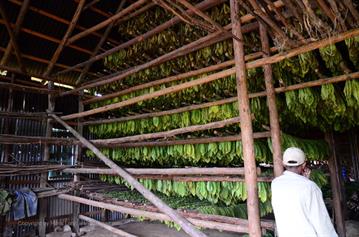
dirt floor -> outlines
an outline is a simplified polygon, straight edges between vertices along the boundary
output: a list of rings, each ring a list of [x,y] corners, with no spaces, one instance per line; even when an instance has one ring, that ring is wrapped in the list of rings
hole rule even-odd
[[[189,236],[182,231],[177,231],[174,229],[170,228],[163,224],[156,222],[137,222],[133,223],[130,223],[117,226],[116,227],[139,237],[187,237]],[[83,228],[84,232],[88,228],[88,232],[84,236],[88,237],[92,236],[101,237],[118,237],[110,232],[99,227],[95,227],[91,226],[93,227]],[[236,237],[241,236],[236,233],[222,232],[212,230],[205,230],[204,232],[210,237]]]

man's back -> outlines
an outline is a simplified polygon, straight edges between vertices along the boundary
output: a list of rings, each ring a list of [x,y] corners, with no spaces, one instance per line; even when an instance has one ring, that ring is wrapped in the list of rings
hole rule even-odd
[[[316,184],[305,177],[289,171],[285,171],[283,175],[273,180],[272,185],[272,201],[279,237],[338,237],[331,222],[322,198],[322,193]]]

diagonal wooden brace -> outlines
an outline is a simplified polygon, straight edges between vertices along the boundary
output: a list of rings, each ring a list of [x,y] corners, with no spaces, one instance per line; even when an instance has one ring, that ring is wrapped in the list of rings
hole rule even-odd
[[[206,237],[208,236],[197,229],[185,218],[180,215],[166,204],[160,199],[150,191],[148,190],[141,184],[131,175],[107,157],[98,149],[95,146],[82,136],[75,130],[57,116],[54,114],[49,114],[53,119],[62,125],[67,129],[85,146],[93,152],[100,159],[109,167],[120,176],[124,179],[138,191],[148,200],[153,204],[161,211],[167,215],[186,232],[189,236],[194,237]]]

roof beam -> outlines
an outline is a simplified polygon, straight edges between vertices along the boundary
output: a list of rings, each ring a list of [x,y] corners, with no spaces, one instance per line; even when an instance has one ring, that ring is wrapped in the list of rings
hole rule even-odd
[[[48,64],[51,62],[47,59],[41,58],[34,56],[26,54],[22,54],[22,58],[31,60],[32,61],[38,62],[46,64]],[[68,65],[57,63],[56,62],[55,66],[60,68],[65,69],[69,68],[70,66]],[[7,51],[6,50],[5,48],[1,47],[0,46],[0,51],[3,52]],[[75,69],[76,72],[82,72],[82,70],[80,69]],[[92,76],[96,76],[97,78],[97,75],[93,73],[91,73]],[[15,53],[13,52],[9,51],[12,53]]]
[[[66,70],[64,70],[58,73],[64,73],[73,69],[81,67],[98,60],[105,58],[105,57],[114,53],[120,50],[131,46],[135,44],[143,41],[159,33],[180,22],[182,21],[181,20],[178,16],[175,17],[162,24],[143,34],[134,38],[115,47],[100,54],[95,56],[88,60],[81,63],[77,64]],[[219,4],[220,3],[224,1],[212,0],[205,0],[195,6],[199,9],[204,10]],[[254,17],[250,18],[253,19]],[[188,13],[191,14],[191,12]]]
[[[22,72],[26,72],[26,70],[22,62],[21,55],[21,53],[17,42],[17,38],[13,31],[5,8],[3,4],[3,1],[0,1],[0,13],[5,22],[5,25],[7,30],[10,37],[10,41],[14,49],[17,60],[20,68]]]
[[[130,19],[143,13],[157,4],[154,4],[156,3],[150,2],[149,3],[141,8],[130,14],[129,14],[126,16],[120,19],[116,22],[116,25],[122,22],[128,21]]]
[[[67,20],[47,12],[41,9],[37,8],[33,6],[31,6],[30,5],[29,10],[34,12],[38,14],[46,17],[58,22],[68,25],[71,22]],[[20,6],[24,3],[22,1],[14,0],[10,0],[8,1],[16,5]],[[112,43],[116,44],[116,45],[120,43],[116,40],[109,38],[108,40]],[[76,25],[75,28],[81,30],[86,30],[86,28],[82,26],[78,25]],[[100,38],[102,35],[96,32],[94,32],[90,34]]]
[[[214,30],[213,28],[212,32],[216,31],[216,29],[218,30],[224,32],[222,33],[226,33],[229,31],[227,31],[219,24],[213,20],[206,14],[202,11],[198,9],[186,0],[178,0],[180,3],[192,11],[197,15],[204,19],[206,21],[215,28]],[[232,37],[238,41],[239,40],[236,36],[232,34]],[[202,24],[203,26],[203,23]]]
[[[15,24],[14,35],[17,37],[20,31],[21,27],[22,24],[29,7],[30,3],[31,0],[25,0],[22,5]],[[12,47],[12,44],[9,42],[7,46],[4,54],[1,60],[0,64],[5,65],[6,65],[10,55]]]
[[[46,88],[36,87],[31,86],[27,86],[20,84],[11,83],[5,82],[1,82],[0,80],[0,88],[8,88],[19,91],[28,92],[32,92],[42,94],[58,93],[60,91],[51,91]],[[1,111],[0,114],[1,116]]]
[[[32,30],[27,28],[22,27],[20,30],[21,31],[28,34],[51,42],[59,44],[62,41],[60,40],[52,37]],[[70,45],[69,47],[80,52],[82,52],[90,55],[91,53],[91,51],[87,49],[85,49],[75,45]],[[2,19],[0,19],[0,24],[4,24],[5,26],[5,21]],[[16,25],[12,23],[10,23],[11,27],[15,29]]]
[[[89,10],[90,9],[94,12],[100,15],[106,17],[104,18],[108,18],[114,15],[110,14],[112,13],[105,12],[93,6],[89,6]],[[80,0],[73,0],[77,3],[79,3]]]
[[[61,53],[65,46],[67,41],[72,33],[73,29],[74,29],[77,22],[80,16],[82,10],[84,6],[86,0],[81,0],[78,5],[73,17],[63,38],[57,48],[50,61],[50,63],[47,68],[45,72],[44,71],[44,76],[49,76],[55,64],[60,56]]]
[[[92,1],[85,5],[83,9],[84,11],[91,7],[100,1],[102,0],[92,0]]]
[[[116,22],[111,22],[107,27],[99,42],[98,43],[90,56],[90,59],[96,55],[100,50],[102,46],[105,42],[113,27],[115,23]],[[76,83],[77,84],[81,83],[81,81],[82,81],[89,70],[93,63],[90,63],[85,66],[77,80]],[[126,0],[122,0],[116,12],[116,13],[120,12],[126,2]]]
[[[3,65],[0,65],[0,70],[5,70],[14,73],[30,77],[34,77],[49,81],[58,82],[58,83],[62,83],[64,82],[55,78],[50,77],[41,75],[36,73],[30,73],[24,72],[17,68]]]
[[[112,23],[116,21],[122,17],[128,14],[145,3],[148,0],[139,0],[137,1],[128,7],[124,9],[118,13],[109,18],[102,22],[86,30],[75,35],[70,38],[69,39],[67,43],[68,45],[71,44],[89,34],[92,32],[99,30]]]

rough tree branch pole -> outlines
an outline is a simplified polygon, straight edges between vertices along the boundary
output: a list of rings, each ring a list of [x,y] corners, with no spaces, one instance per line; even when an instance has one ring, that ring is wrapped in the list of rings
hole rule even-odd
[[[181,226],[182,229],[189,235],[193,237],[207,237],[206,235],[194,227],[190,222],[180,215],[166,204],[160,199],[148,190],[133,177],[123,169],[116,164],[102,153],[92,144],[88,141],[75,130],[67,124],[57,116],[51,113],[50,116],[67,129],[83,144],[89,149],[110,168],[123,178],[161,211],[167,215],[176,223]]]
[[[232,34],[241,40],[239,41],[233,39],[233,46],[235,62],[235,68],[237,88],[237,93],[240,118],[240,125],[242,138],[243,156],[245,172],[245,182],[247,189],[247,208],[249,227],[248,225],[250,237],[261,237],[260,217],[259,208],[259,204],[257,184],[257,176],[255,159],[253,134],[252,123],[247,85],[245,56],[244,51],[243,38],[239,13],[239,7],[238,0],[230,0],[232,30]]]

